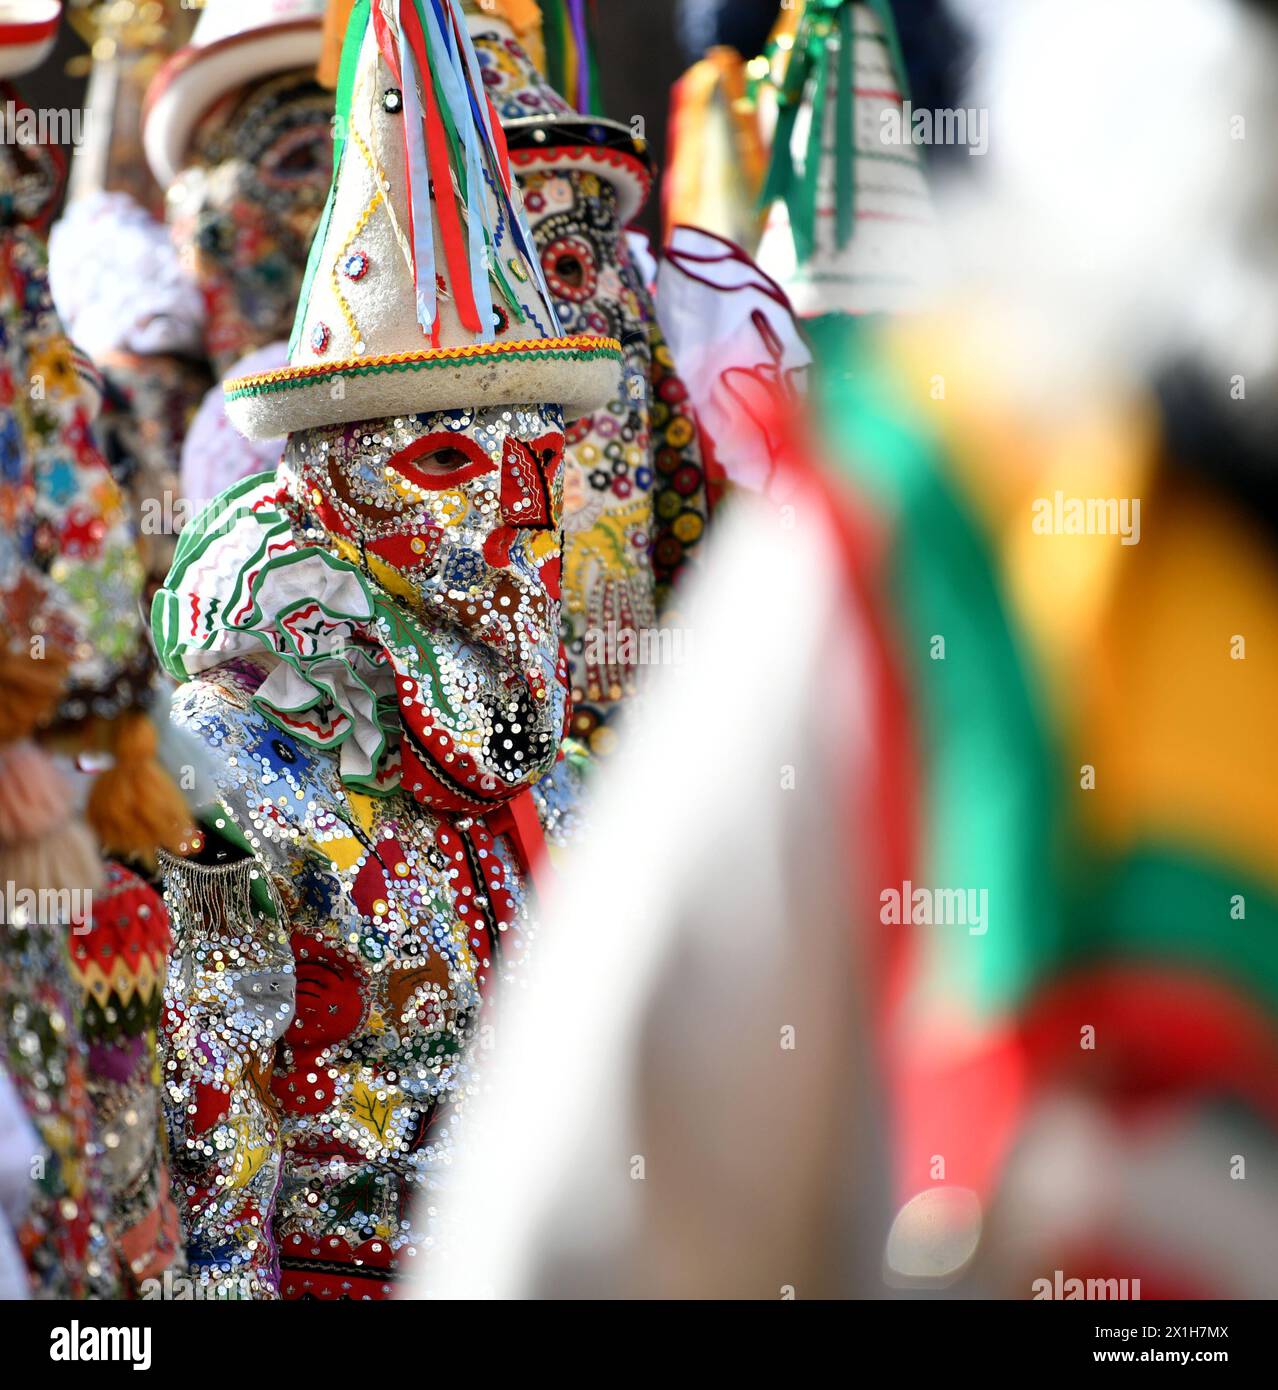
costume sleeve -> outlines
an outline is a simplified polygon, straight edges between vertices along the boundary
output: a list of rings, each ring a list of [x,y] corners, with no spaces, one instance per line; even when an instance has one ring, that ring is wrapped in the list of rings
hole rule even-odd
[[[676,369],[671,350],[655,317],[649,328],[652,357],[652,398],[651,423],[655,464],[653,562],[656,607],[659,615],[668,608],[674,588],[681,580],[706,529],[710,507],[707,478],[696,421],[688,391]]]
[[[165,856],[165,884],[174,941],[166,988],[162,1028],[162,1063],[175,1192],[183,1221],[191,1277],[208,1297],[278,1298],[279,1272],[271,1225],[281,1170],[280,1125],[269,1082],[278,1043],[294,1014],[295,980],[286,915],[269,873],[251,856],[211,866]]]

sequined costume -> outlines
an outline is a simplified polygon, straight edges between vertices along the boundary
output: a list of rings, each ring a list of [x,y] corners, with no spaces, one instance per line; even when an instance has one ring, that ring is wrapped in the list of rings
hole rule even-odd
[[[413,1198],[439,1181],[454,1107],[467,1083],[459,1055],[473,1032],[482,989],[502,959],[517,956],[528,927],[521,868],[510,844],[473,816],[435,817],[396,786],[407,750],[418,787],[428,774],[413,751],[453,730],[466,744],[481,735],[469,722],[476,674],[459,667],[429,704],[411,744],[402,745],[394,694],[424,662],[451,662],[452,653],[354,565],[304,542],[326,528],[293,503],[288,485],[267,475],[235,488],[195,522],[159,602],[173,611],[156,622],[167,664],[192,672],[202,660],[181,637],[202,611],[225,615],[208,623],[214,654],[239,651],[178,691],[173,718],[198,734],[218,760],[221,803],[208,820],[208,841],[191,861],[170,861],[168,882],[178,935],[168,990],[165,1075],[176,1182],[186,1211],[191,1265],[197,1277],[257,1296],[376,1297],[388,1295],[400,1264],[433,1238],[412,1223]],[[493,503],[482,474],[464,499],[455,487],[440,495],[440,506],[464,535]],[[457,545],[444,572],[451,583],[474,582],[487,568],[477,550]],[[391,555],[412,547],[387,525],[381,548]],[[444,764],[461,775],[469,760],[460,747]],[[237,572],[228,569],[227,551],[246,555]],[[225,573],[224,594],[210,585],[210,573]],[[403,591],[388,564],[372,565]]]
[[[545,855],[532,790],[554,768],[568,715],[568,673],[559,630],[565,409],[594,410],[618,377],[620,344],[561,331],[502,150],[478,102],[477,65],[455,0],[430,12],[443,23],[424,32],[411,2],[356,0],[343,48],[335,184],[316,238],[285,367],[226,383],[227,416],[249,438],[288,437],[280,468],[227,489],[184,530],[152,620],[161,661],[182,685],[173,712],[215,754],[220,802],[205,816],[206,839],[166,871],[176,942],[166,995],[164,1065],[178,1194],[185,1210],[191,1268],[203,1286],[244,1297],[386,1297],[411,1261],[441,1239],[430,1218],[474,1065],[467,1053],[488,987],[519,962],[533,923],[527,887]],[[529,403],[539,386],[567,403]]]
[[[3,905],[4,1058],[43,1146],[32,1172],[36,1193],[23,1243],[34,1288],[51,1296],[111,1296],[132,1291],[131,1273],[152,1274],[168,1265],[177,1245],[159,1134],[153,1036],[156,979],[163,973],[164,933],[149,935],[147,918],[162,924],[163,908],[152,891],[104,854],[153,855],[158,839],[150,805],[136,804],[140,787],[171,787],[153,764],[145,714],[153,666],[141,611],[143,572],[127,510],[99,447],[95,427],[103,391],[101,376],[68,339],[50,298],[44,233],[62,190],[63,160],[56,146],[22,143],[0,146],[0,669],[0,771],[4,804],[0,880],[34,895],[36,907]],[[68,767],[85,751],[100,755],[113,739],[140,751],[130,767],[107,769],[88,791],[87,826],[55,758]],[[72,942],[111,976],[90,1017],[67,955]],[[151,1026],[132,1009],[140,992],[151,1000]],[[146,960],[117,949],[148,937]],[[30,692],[39,688],[48,696],[41,708]]]
[[[97,1123],[103,1176],[111,1197],[110,1230],[125,1278],[135,1289],[173,1265],[179,1246],[177,1214],[169,1192],[169,1176],[157,1143],[162,1121],[158,1088],[157,1029],[170,944],[168,918],[161,898],[149,884],[119,864],[107,863],[104,886],[94,894],[90,931],[70,937],[71,976],[79,989],[77,1004],[88,1064],[88,1089]]]
[[[36,923],[20,926],[9,922],[0,932],[0,1016],[7,1069],[42,1147],[33,1157],[33,1192],[26,1220],[17,1234],[34,1295],[54,1299],[119,1296],[120,1270],[108,1236],[109,1200],[103,1178],[88,1087],[86,1049],[77,1026],[77,993],[68,974],[66,936],[70,924]]]
[[[44,228],[62,185],[62,157],[54,147],[24,146],[0,150],[0,197],[6,205],[0,241],[0,622],[12,633],[30,632],[75,662],[75,689],[63,712],[65,718],[110,717],[132,704],[146,687],[149,666],[138,605],[142,571],[123,501],[98,447],[92,423],[100,402],[101,378],[64,333],[49,293]]]

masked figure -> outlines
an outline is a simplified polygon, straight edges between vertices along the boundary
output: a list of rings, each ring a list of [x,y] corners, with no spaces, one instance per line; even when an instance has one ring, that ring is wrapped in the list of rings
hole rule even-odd
[[[554,767],[568,714],[568,675],[559,632],[565,414],[595,409],[619,377],[619,343],[560,331],[457,3],[430,8],[357,0],[343,47],[335,183],[312,250],[287,368],[225,383],[228,415],[250,437],[289,436],[280,468],[232,487],[184,530],[167,587],[157,596],[153,624],[164,665],[181,680],[174,716],[202,738],[219,764],[219,794],[195,853],[169,862],[168,886],[177,944],[167,992],[165,1073],[175,1165],[196,1277],[233,1295],[380,1298],[437,1236],[428,1218],[471,1072],[466,1055],[489,984],[518,960],[530,931],[529,878],[544,851],[531,789]]]
[[[311,0],[289,0],[251,16],[233,0],[213,0],[202,11],[191,42],[161,68],[148,89],[144,121],[145,146],[153,174],[167,193],[169,219],[175,242],[207,305],[206,350],[216,373],[225,373],[246,353],[288,336],[306,255],[330,183],[333,97],[316,82],[313,71],[320,54],[323,5]]]
[[[707,515],[705,479],[693,415],[623,229],[642,207],[653,178],[647,144],[618,122],[579,114],[543,78],[524,47],[535,43],[535,32],[518,28],[519,6],[465,0],[484,84],[502,120],[544,273],[564,331],[620,340],[625,360],[604,406],[568,429],[565,477],[565,547],[563,629],[572,683],[572,735],[595,754],[605,754],[615,743],[614,717],[639,684],[639,643],[657,630],[681,572],[704,532]]]

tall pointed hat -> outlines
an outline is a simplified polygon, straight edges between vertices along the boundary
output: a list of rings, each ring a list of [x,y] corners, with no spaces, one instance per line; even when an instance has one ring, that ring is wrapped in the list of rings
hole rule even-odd
[[[249,438],[264,438],[324,425],[480,404],[557,403],[570,418],[595,410],[614,394],[621,348],[614,340],[562,334],[514,182],[500,123],[488,99],[459,0],[356,0],[347,25],[337,89],[333,184],[311,251],[285,368],[223,383],[228,417]]]
[[[783,10],[770,49],[777,118],[770,165],[762,197],[770,212],[757,255],[760,266],[781,284],[800,316],[896,312],[922,304],[941,253],[921,154],[909,138],[906,72],[889,0],[802,0]]]
[[[552,85],[534,61],[536,31],[520,22],[516,4],[526,4],[528,0],[461,0],[478,59],[482,79],[501,121],[513,165],[523,170],[588,168],[616,189],[620,220],[626,224],[639,212],[650,190],[655,172],[646,139],[618,121],[578,110]],[[584,12],[576,5],[553,0],[542,7],[548,24],[545,47],[548,57],[559,52],[563,80],[571,84],[579,103],[598,104],[596,85],[582,73],[594,70],[586,55]],[[563,59],[565,48],[571,61]]]

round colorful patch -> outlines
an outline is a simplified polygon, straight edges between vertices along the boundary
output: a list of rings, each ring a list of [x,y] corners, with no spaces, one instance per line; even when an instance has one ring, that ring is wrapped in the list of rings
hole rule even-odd
[[[353,281],[359,281],[366,275],[370,263],[368,254],[364,251],[357,249],[348,254],[343,261],[342,269],[347,278]]]

